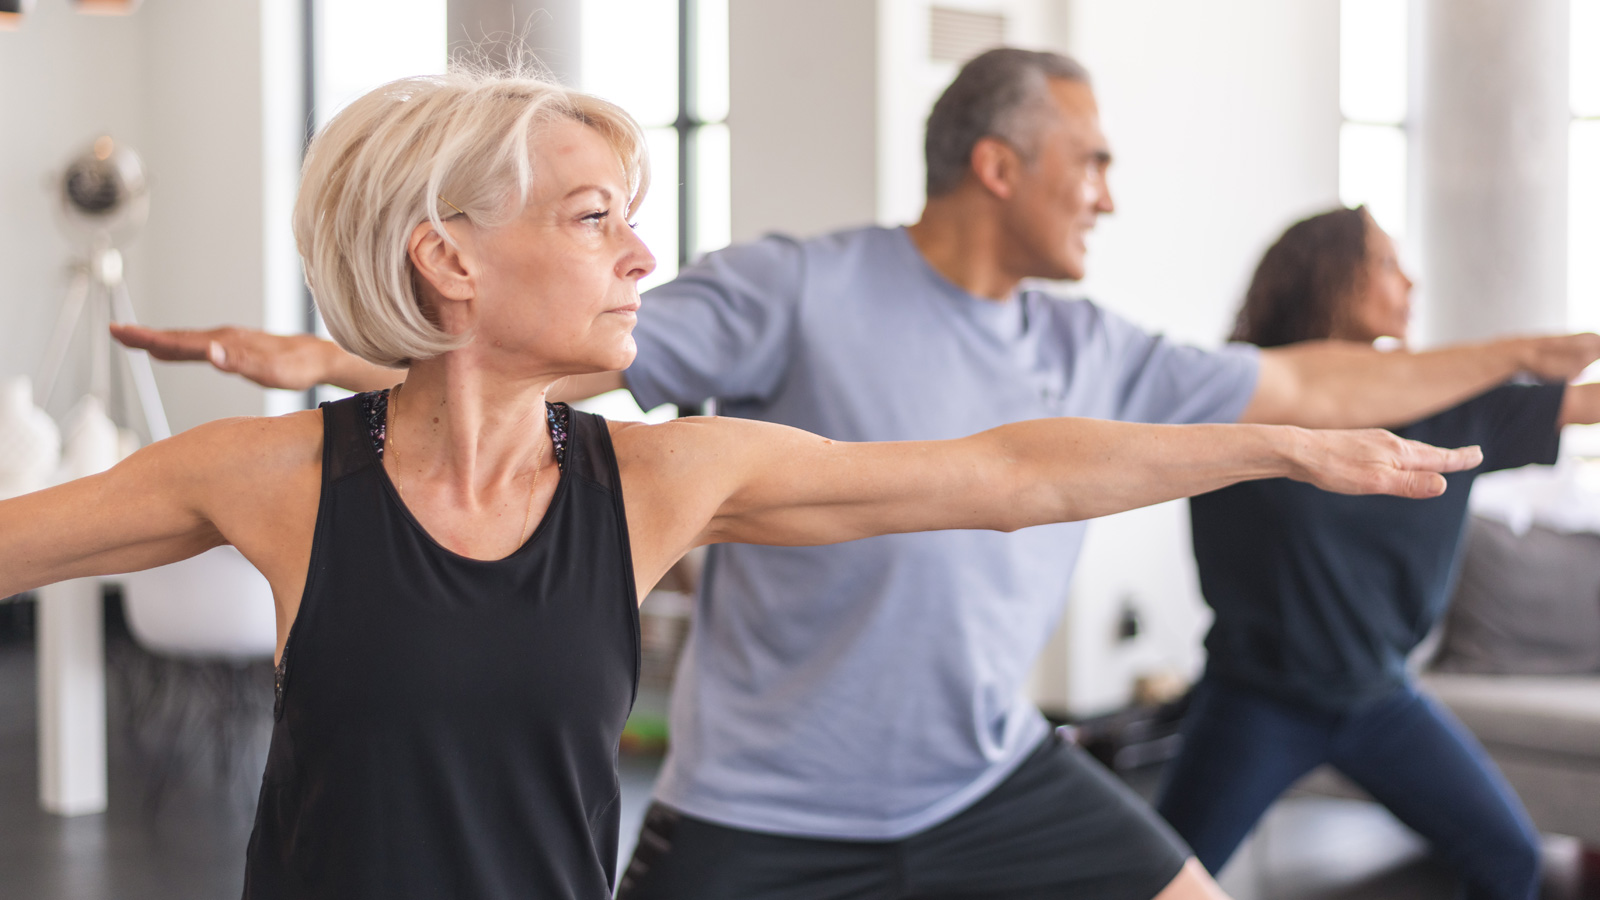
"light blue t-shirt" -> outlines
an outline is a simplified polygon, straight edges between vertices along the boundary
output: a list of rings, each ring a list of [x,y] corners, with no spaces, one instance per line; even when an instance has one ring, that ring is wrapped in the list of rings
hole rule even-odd
[[[656,790],[656,799],[689,815],[747,830],[830,838],[894,839],[931,827],[978,800],[1014,769],[1047,732],[1048,725],[1024,694],[1030,668],[1061,614],[1085,527],[1074,522],[1005,533],[969,530],[883,536],[831,546],[796,548],[734,544],[712,546],[670,713],[672,745]],[[1258,359],[1250,349],[1205,352],[1151,335],[1086,301],[1065,301],[1031,291],[1003,303],[973,297],[935,273],[901,229],[865,228],[803,241],[774,236],[711,254],[670,283],[646,293],[635,334],[640,352],[625,378],[641,407],[717,400],[720,414],[784,423],[844,442],[957,438],[1019,420],[1063,415],[1173,423],[1237,420],[1254,391]]]

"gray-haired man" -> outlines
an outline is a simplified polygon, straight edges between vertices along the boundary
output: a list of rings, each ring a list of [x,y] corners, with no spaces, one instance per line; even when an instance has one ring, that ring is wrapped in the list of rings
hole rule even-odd
[[[882,537],[823,549],[720,545],[711,550],[671,715],[673,745],[619,898],[652,898],[1171,898],[1220,894],[1169,829],[1107,772],[1056,738],[1022,693],[1029,668],[1060,614],[1084,528],[1075,523],[1008,534],[960,532]],[[1157,422],[1247,421],[1347,427],[1403,423],[1447,407],[1521,372],[1570,379],[1600,353],[1600,338],[1518,339],[1412,355],[1330,343],[1271,350],[1196,351],[1148,334],[1091,304],[1018,289],[1023,278],[1081,279],[1085,233],[1113,206],[1104,176],[1111,161],[1086,73],[1070,59],[1047,53],[996,49],[967,64],[933,109],[927,139],[929,201],[919,222],[905,229],[864,228],[801,241],[776,236],[714,253],[647,295],[637,328],[638,360],[627,372],[573,378],[572,396],[627,386],[643,406],[717,399],[721,413],[788,423],[843,441],[953,438],[1017,419],[1069,415]],[[128,331],[118,336],[171,358],[205,358],[265,383],[297,388],[322,379],[357,389],[389,385],[398,374],[370,368],[311,340],[223,329],[211,332]]]

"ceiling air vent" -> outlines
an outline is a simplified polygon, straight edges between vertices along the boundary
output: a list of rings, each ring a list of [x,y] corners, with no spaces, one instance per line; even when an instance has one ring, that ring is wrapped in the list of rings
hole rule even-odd
[[[962,63],[984,51],[1004,44],[1006,20],[1003,14],[949,8],[935,5],[931,7],[929,56],[931,60],[939,62]]]

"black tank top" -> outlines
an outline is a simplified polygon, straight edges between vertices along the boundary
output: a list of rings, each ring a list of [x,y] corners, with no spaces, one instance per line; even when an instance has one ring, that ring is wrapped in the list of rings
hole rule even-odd
[[[247,861],[244,895],[247,900],[322,898],[359,900],[610,897],[619,829],[617,745],[635,693],[639,656],[635,587],[616,462],[603,418],[551,406],[553,431],[567,425],[561,480],[543,520],[523,546],[504,560],[484,561],[459,556],[435,542],[406,510],[382,465],[371,431],[382,424],[386,396],[369,394],[323,405],[324,441],[321,496],[305,593],[281,664],[276,719]]]

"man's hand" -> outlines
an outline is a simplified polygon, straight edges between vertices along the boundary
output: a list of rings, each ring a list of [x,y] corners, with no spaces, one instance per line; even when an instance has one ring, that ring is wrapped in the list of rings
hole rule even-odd
[[[111,334],[128,347],[147,350],[155,358],[168,361],[209,361],[216,369],[241,376],[266,387],[303,391],[323,382],[356,391],[383,388],[404,379],[404,371],[375,366],[345,354],[335,345],[309,334],[281,335],[231,326],[204,330],[166,330],[126,324],[111,324]]]
[[[1446,482],[1440,473],[1472,469],[1482,463],[1482,451],[1476,446],[1457,449],[1444,449],[1399,437],[1386,430],[1369,429],[1349,431],[1298,430],[1297,441],[1290,455],[1292,469],[1289,477],[1332,492],[1348,494],[1382,493],[1417,499],[1438,496],[1446,490]]]
[[[1578,334],[1517,339],[1524,349],[1522,368],[1529,374],[1543,381],[1571,382],[1600,357],[1600,335],[1592,333]]]

